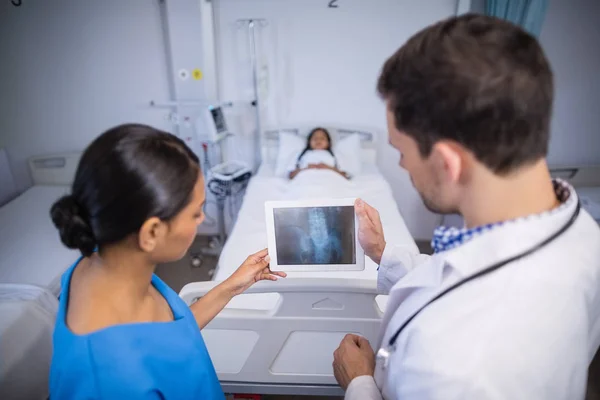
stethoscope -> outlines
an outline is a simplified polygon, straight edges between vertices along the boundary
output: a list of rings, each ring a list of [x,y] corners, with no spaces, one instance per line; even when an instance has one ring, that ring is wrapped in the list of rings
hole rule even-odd
[[[528,256],[544,247],[564,233],[567,229],[573,225],[579,214],[581,206],[578,200],[575,210],[570,218],[560,229],[544,240],[536,245],[525,251],[500,262],[494,264],[452,285],[437,295],[414,313],[411,317],[407,319],[404,323],[395,333],[390,339],[387,346],[380,348],[376,357],[379,364],[384,370],[387,368],[391,355],[395,350],[396,343],[398,338],[403,331],[417,315],[434,302],[450,292],[467,283],[490,273],[510,263]]]

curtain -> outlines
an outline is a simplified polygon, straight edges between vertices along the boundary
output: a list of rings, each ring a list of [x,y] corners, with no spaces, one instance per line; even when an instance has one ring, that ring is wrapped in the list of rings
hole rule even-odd
[[[493,16],[504,19],[521,26],[534,36],[538,37],[541,31],[548,4],[548,0],[486,0],[486,15]]]

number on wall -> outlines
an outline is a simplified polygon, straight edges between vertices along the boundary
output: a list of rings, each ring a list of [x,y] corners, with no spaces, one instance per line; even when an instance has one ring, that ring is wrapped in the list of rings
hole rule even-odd
[[[338,8],[339,6],[340,5],[336,4],[338,0],[330,0],[328,5],[330,9],[331,8]]]
[[[18,7],[22,5],[22,0],[11,0],[11,4],[16,7]]]

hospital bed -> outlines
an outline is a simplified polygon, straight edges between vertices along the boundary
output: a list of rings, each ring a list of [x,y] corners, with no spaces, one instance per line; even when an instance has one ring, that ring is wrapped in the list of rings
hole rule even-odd
[[[52,334],[58,306],[57,298],[60,292],[60,279],[62,274],[79,256],[78,252],[67,249],[63,246],[49,216],[49,210],[54,201],[67,192],[79,159],[79,154],[60,154],[33,158],[28,162],[34,185],[23,193],[0,208],[0,299],[0,398],[21,399],[46,399],[48,395],[48,375],[52,349]]]
[[[341,395],[342,391],[336,383],[332,371],[333,352],[347,332],[365,336],[372,343],[376,342],[382,313],[385,307],[386,296],[377,296],[377,266],[367,258],[364,271],[294,272],[278,282],[261,282],[250,289],[246,294],[236,297],[202,332],[225,393],[329,395]],[[213,282],[197,282],[186,285],[180,292],[181,297],[190,304],[232,273],[248,255],[267,246],[264,203],[269,200],[285,200],[312,197],[360,197],[379,210],[388,242],[404,246],[416,254],[418,250],[399,212],[390,187],[376,166],[377,139],[382,137],[376,130],[350,127],[327,127],[336,142],[349,135],[360,135],[361,142],[362,172],[349,181],[329,175],[323,180],[311,171],[303,172],[292,181],[274,175],[273,154],[277,154],[278,136],[281,132],[294,132],[298,135],[305,135],[310,129],[294,127],[267,131],[263,143],[263,164],[249,185],[235,225],[223,250]]]

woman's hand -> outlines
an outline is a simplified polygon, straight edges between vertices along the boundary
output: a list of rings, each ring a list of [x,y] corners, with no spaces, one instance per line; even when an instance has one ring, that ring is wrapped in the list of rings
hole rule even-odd
[[[285,277],[288,275],[284,272],[278,271],[270,271],[269,264],[270,259],[268,255],[268,250],[264,249],[254,254],[250,255],[234,273],[226,280],[223,283],[234,296],[242,293],[256,282],[263,280],[267,280],[276,281],[280,277]]]
[[[240,267],[227,279],[212,289],[204,296],[190,306],[192,312],[200,329],[202,329],[226,306],[233,297],[243,292],[255,283],[261,280],[277,280],[277,276],[284,277],[287,275],[283,272],[272,272],[269,268],[269,261],[267,248],[248,257]]]

